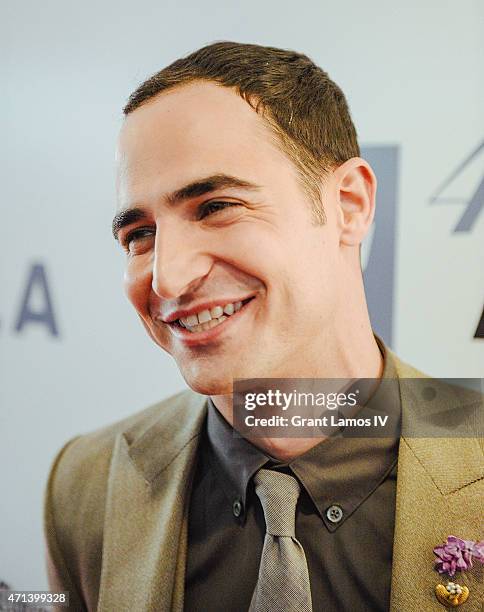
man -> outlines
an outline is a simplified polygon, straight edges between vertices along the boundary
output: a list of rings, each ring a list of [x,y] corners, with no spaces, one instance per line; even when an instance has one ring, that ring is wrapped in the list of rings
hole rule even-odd
[[[360,157],[356,135],[342,91],[304,55],[272,48],[232,43],[216,43],[179,60],[142,84],[129,98],[117,152],[119,209],[113,223],[114,235],[126,253],[125,290],[151,339],[173,356],[190,389],[124,421],[68,442],[55,461],[46,496],[46,527],[52,588],[69,590],[74,609],[103,610],[231,610],[439,610],[432,548],[452,534],[477,541],[482,451],[475,439],[364,438],[260,437],[250,441],[233,435],[232,385],[235,378],[398,379],[423,376],[400,361],[371,331],[360,266],[360,246],[374,218],[376,179],[370,165]],[[390,410],[406,424],[418,413],[423,400],[402,387]],[[477,611],[482,590],[473,574],[464,578],[471,591],[466,609]],[[439,406],[450,410],[453,397],[444,386],[436,386]],[[372,400],[382,396],[379,385]]]

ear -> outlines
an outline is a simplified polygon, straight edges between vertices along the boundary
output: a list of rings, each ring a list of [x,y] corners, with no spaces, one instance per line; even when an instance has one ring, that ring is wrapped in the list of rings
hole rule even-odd
[[[337,217],[340,230],[340,243],[349,246],[357,246],[362,242],[372,224],[375,212],[375,200],[377,181],[371,166],[363,158],[356,157],[348,160],[338,167],[333,174],[334,186],[336,190]]]

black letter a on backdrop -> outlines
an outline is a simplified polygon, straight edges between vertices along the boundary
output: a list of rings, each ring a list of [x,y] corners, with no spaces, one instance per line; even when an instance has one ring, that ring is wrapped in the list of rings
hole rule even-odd
[[[484,308],[478,325],[474,336],[476,338],[484,338]]]
[[[41,264],[34,264],[31,268],[24,296],[22,302],[20,312],[15,328],[19,333],[27,323],[36,323],[45,325],[52,336],[58,336],[58,330],[55,321],[46,275],[44,268]],[[41,306],[36,308],[32,304],[35,291],[37,291]]]

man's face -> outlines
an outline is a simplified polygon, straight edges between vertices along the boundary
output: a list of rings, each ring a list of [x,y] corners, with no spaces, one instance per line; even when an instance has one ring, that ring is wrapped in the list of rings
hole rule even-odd
[[[118,223],[120,242],[127,251],[125,290],[153,341],[173,356],[185,380],[197,392],[214,395],[231,393],[233,378],[310,376],[315,359],[324,354],[324,338],[329,334],[338,304],[338,277],[342,267],[338,230],[330,192],[325,192],[326,225],[313,226],[310,205],[297,177],[296,170],[261,117],[233,90],[205,82],[196,82],[165,93],[129,114],[122,128],[117,156],[119,212],[136,208],[139,212],[123,214]],[[209,310],[212,322],[201,328]]]

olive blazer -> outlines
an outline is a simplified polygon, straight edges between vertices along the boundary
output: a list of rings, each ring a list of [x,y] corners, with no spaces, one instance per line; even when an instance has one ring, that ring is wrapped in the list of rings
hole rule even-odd
[[[45,528],[50,589],[70,591],[70,609],[106,612],[181,612],[183,607],[189,497],[201,430],[206,414],[206,397],[190,391],[184,391],[125,420],[69,441],[58,454],[52,467],[45,495]],[[483,539],[484,457],[482,438],[420,437],[401,436],[399,446],[395,524],[391,592],[391,612],[437,612],[446,609],[436,599],[434,591],[438,583],[446,584],[435,570],[433,549],[450,535],[473,540]],[[463,609],[468,612],[479,612],[484,598],[483,566],[477,563],[471,571],[457,574],[453,580],[469,587],[470,595]],[[429,407],[408,385],[401,385],[402,416],[404,428],[411,430]],[[433,381],[436,394],[432,419],[447,418],[454,408],[455,396],[444,383]],[[404,363],[392,353],[399,378],[422,378],[426,376]],[[476,404],[475,397],[470,393],[470,404]]]

